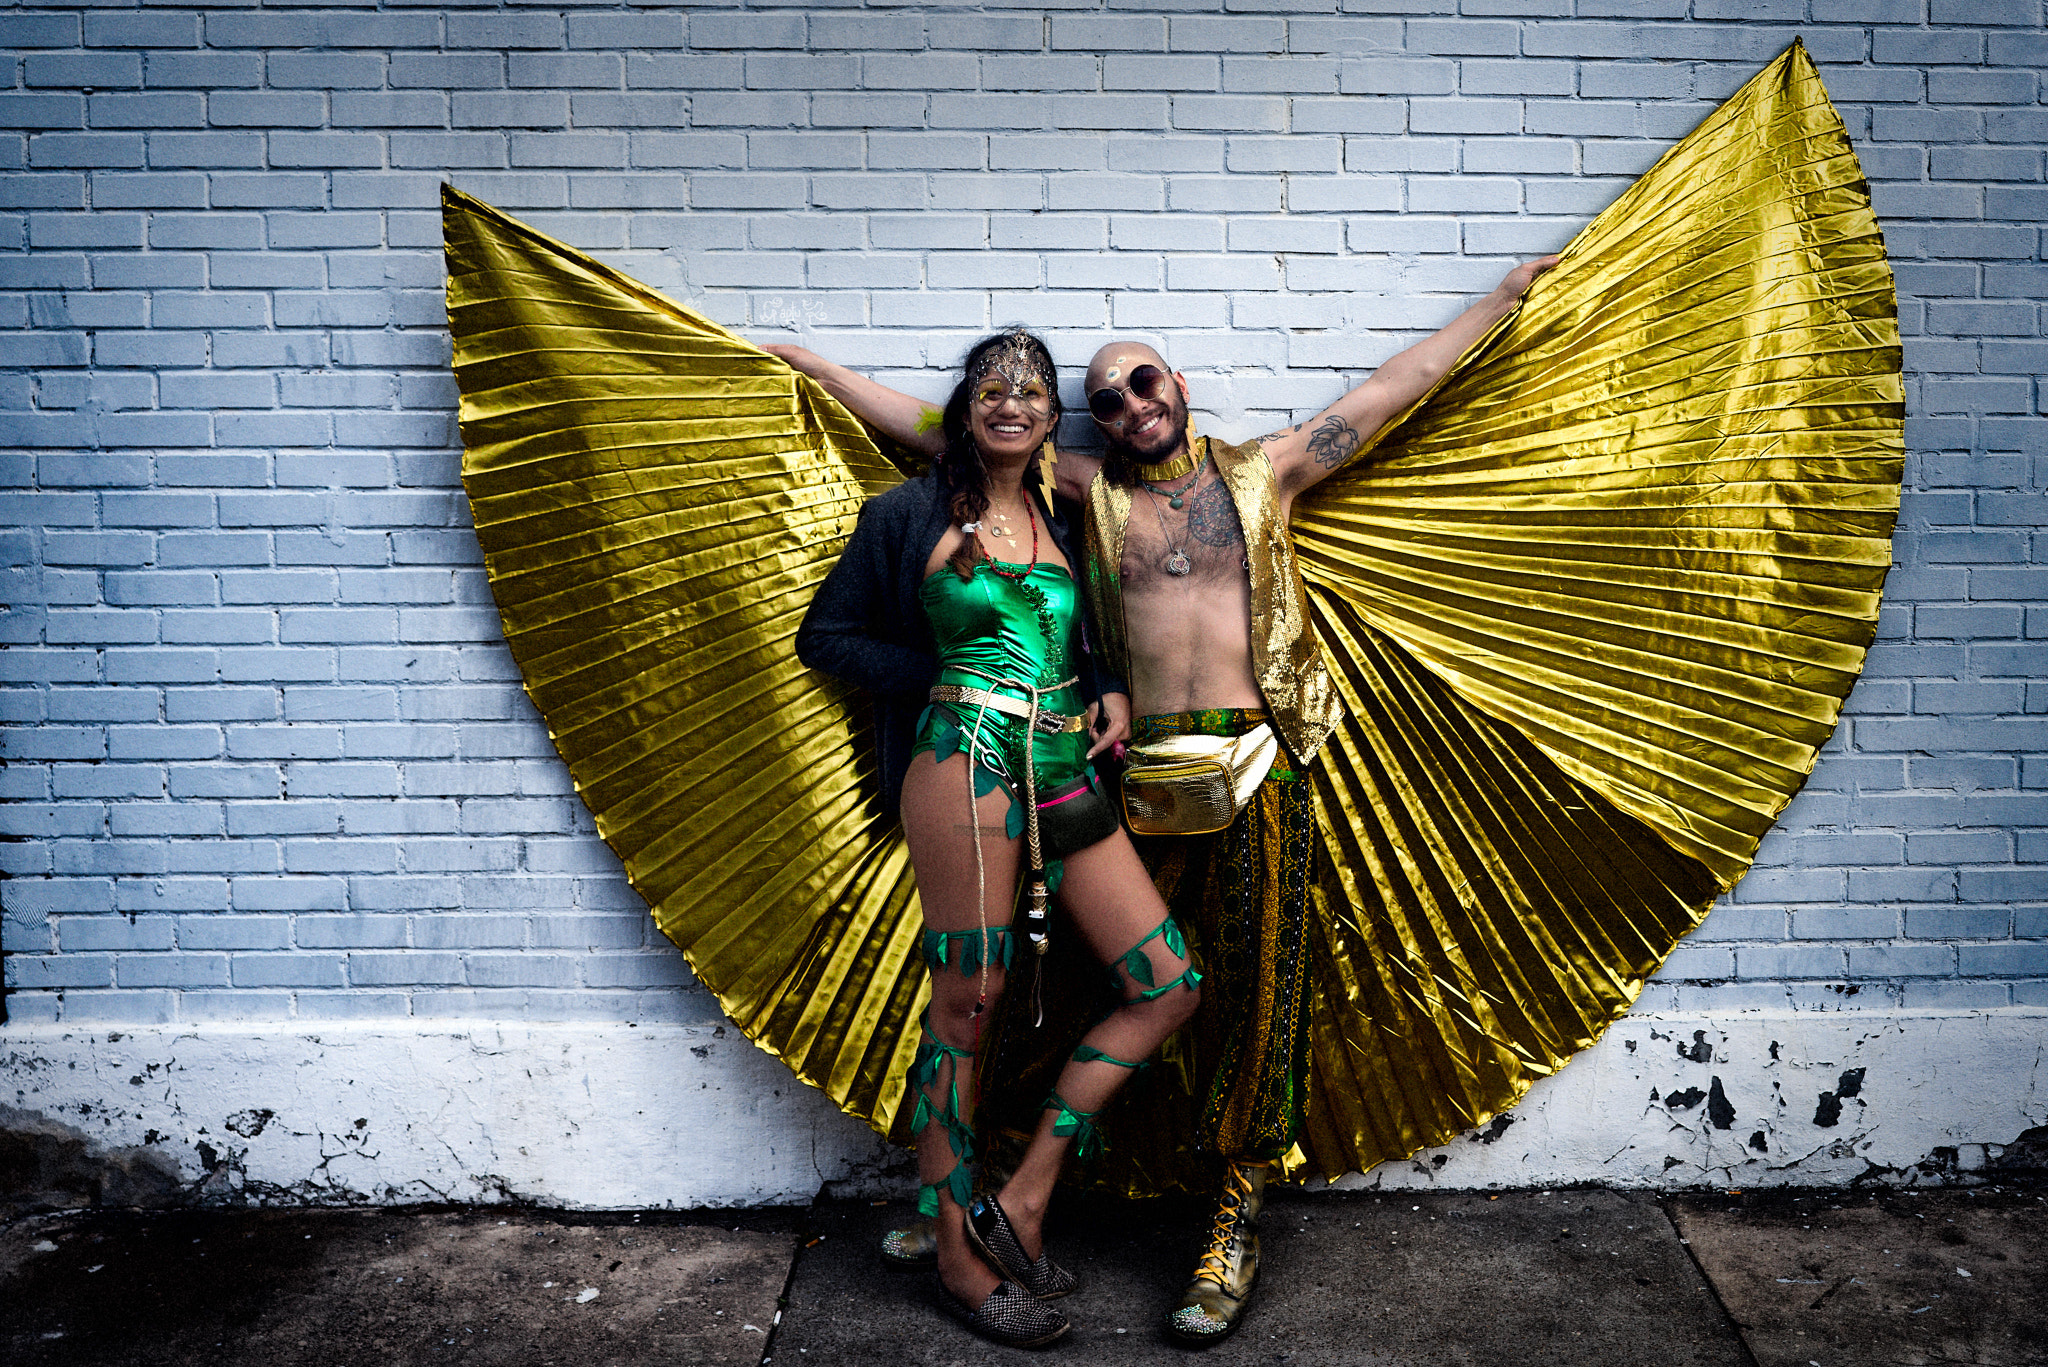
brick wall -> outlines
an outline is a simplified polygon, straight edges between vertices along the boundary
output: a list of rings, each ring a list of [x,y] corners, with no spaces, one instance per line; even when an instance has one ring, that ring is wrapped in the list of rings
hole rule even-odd
[[[1748,878],[1677,953],[1646,1005],[1689,1012],[1771,1005],[1952,1009],[2048,1004],[2047,558],[2042,407],[2047,33],[2040,0],[1348,0],[1290,6],[1235,0],[1154,15],[1078,3],[1050,10],[963,8],[4,8],[0,30],[0,469],[5,471],[4,833],[7,1008],[15,1022],[716,1019],[596,838],[515,679],[465,521],[442,304],[437,185],[446,178],[761,338],[797,339],[929,395],[975,334],[1011,320],[1038,326],[1076,364],[1111,330],[1154,334],[1192,380],[1204,430],[1245,437],[1317,408],[1525,256],[1555,247],[1797,34],[1814,54],[1858,144],[1898,272],[1909,389],[1907,492],[1880,641],[1836,740]]]

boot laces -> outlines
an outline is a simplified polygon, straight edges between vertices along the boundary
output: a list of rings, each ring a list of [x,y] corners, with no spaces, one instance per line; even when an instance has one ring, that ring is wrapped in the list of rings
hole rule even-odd
[[[1207,1245],[1196,1266],[1195,1277],[1209,1279],[1221,1286],[1228,1284],[1230,1252],[1242,1225],[1242,1216],[1250,1191],[1249,1182],[1239,1177],[1237,1168],[1233,1167],[1212,1219],[1212,1227]]]

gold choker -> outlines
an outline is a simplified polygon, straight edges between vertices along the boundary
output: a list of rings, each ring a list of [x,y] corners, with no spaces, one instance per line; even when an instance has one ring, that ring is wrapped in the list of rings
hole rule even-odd
[[[1134,463],[1133,469],[1141,480],[1150,483],[1162,483],[1176,479],[1192,471],[1196,467],[1197,459],[1191,447],[1178,458],[1161,464],[1153,465]]]

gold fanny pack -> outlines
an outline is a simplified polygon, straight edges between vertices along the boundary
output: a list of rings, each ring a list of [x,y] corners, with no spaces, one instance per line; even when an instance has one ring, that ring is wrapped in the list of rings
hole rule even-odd
[[[1176,735],[1128,748],[1122,786],[1125,812],[1132,831],[1145,835],[1203,834],[1225,829],[1251,798],[1277,758],[1279,745],[1270,723],[1262,723],[1240,736]]]

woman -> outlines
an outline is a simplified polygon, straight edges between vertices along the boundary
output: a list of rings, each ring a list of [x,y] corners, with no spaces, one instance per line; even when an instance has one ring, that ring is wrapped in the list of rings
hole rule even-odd
[[[1014,1346],[1040,1346],[1067,1333],[1067,1321],[1045,1303],[1076,1284],[1042,1252],[1043,1213],[1069,1146],[1092,1150],[1094,1114],[1198,1005],[1197,979],[1175,926],[1096,783],[1088,761],[1127,731],[1128,701],[1114,683],[1083,710],[1080,598],[1065,524],[1037,488],[1035,461],[1059,420],[1056,369],[1042,341],[1020,330],[988,338],[973,348],[934,434],[922,404],[895,395],[880,423],[894,437],[937,454],[934,470],[869,502],[839,562],[817,594],[796,640],[800,658],[877,696],[885,798],[899,803],[923,911],[932,993],[913,1070],[921,1211],[936,1216],[941,1299],[978,1334]],[[1089,1030],[1059,1076],[1021,1163],[999,1192],[976,1201],[970,1180],[976,1043],[1018,953],[1042,952],[1044,885],[1053,884],[1093,954],[1110,968],[1120,1004]],[[872,383],[794,347],[773,350],[841,395]],[[1027,949],[1011,926],[1020,869],[1032,872]]]

